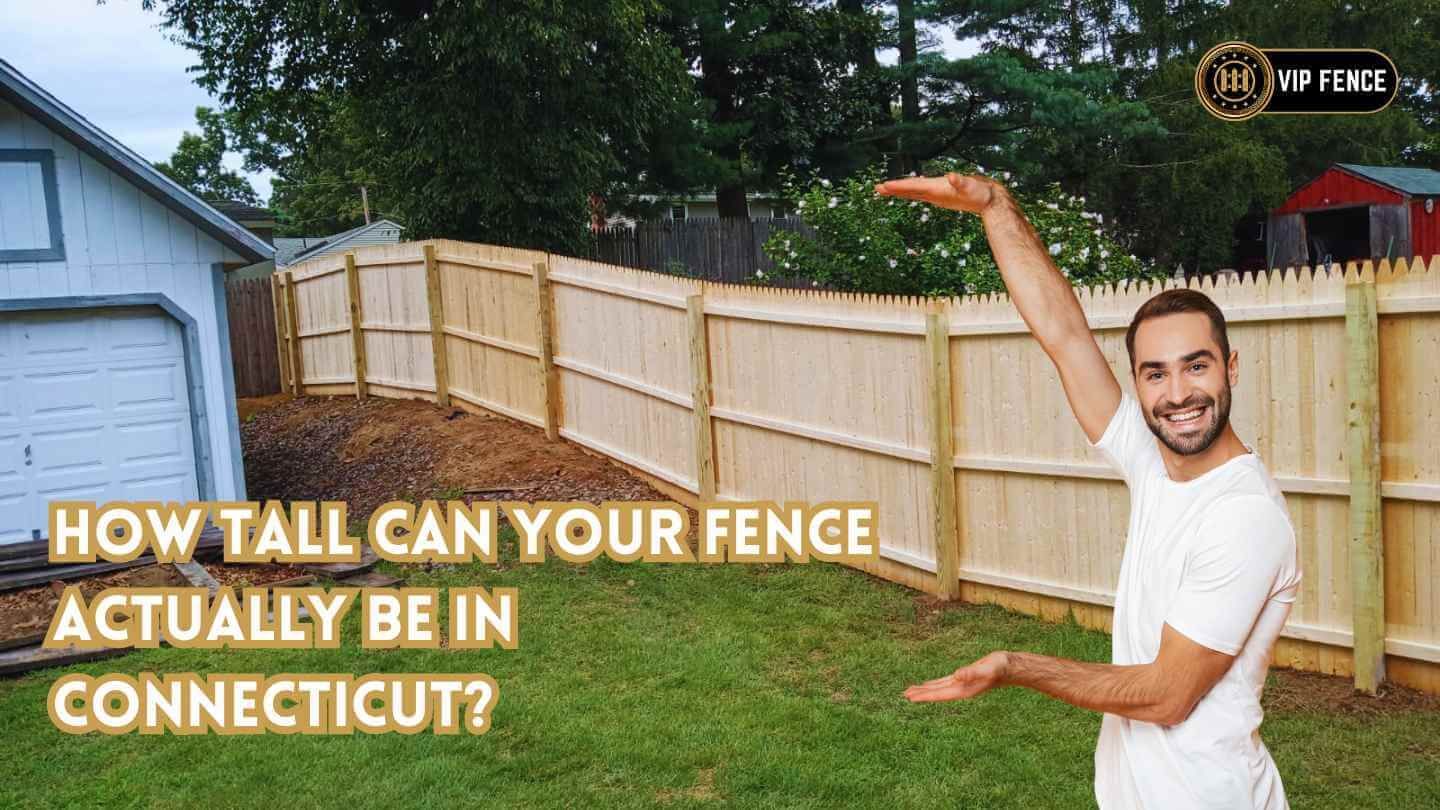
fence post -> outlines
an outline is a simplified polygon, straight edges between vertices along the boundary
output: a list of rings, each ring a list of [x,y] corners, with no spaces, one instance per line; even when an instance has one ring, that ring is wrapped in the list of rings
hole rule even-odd
[[[280,389],[282,393],[289,385],[289,360],[287,352],[287,328],[286,309],[284,299],[284,292],[280,284],[282,276],[279,272],[273,272],[270,276],[270,284],[272,296],[272,305],[274,317],[277,358],[277,363],[280,379]]]
[[[543,417],[547,440],[558,440],[559,415],[560,411],[558,377],[553,361],[553,300],[548,274],[548,253],[546,259],[534,263],[533,270],[536,298],[537,333],[540,377],[544,412]]]
[[[1353,642],[1355,687],[1373,695],[1385,677],[1385,649],[1384,577],[1380,485],[1378,326],[1374,277],[1368,261],[1361,275],[1346,273],[1346,372],[1349,397],[1347,416],[1347,441],[1350,487],[1350,525],[1349,560],[1353,598]]]
[[[434,363],[434,372],[437,402],[442,407],[449,407],[451,403],[448,387],[448,361],[445,336],[443,331],[444,317],[443,306],[438,267],[433,244],[424,244],[423,249],[427,298]]]
[[[698,497],[700,503],[714,501],[716,497],[716,480],[714,463],[713,436],[710,411],[711,395],[708,344],[703,294],[697,294],[686,297],[687,306],[690,362],[692,373],[692,402],[694,417],[695,450]]]
[[[948,319],[943,302],[931,302],[926,313],[926,338],[930,370],[928,377],[930,408],[932,502],[934,507],[934,538],[936,554],[937,595],[949,601],[959,596],[959,573],[952,415],[952,406]]]
[[[368,391],[366,353],[362,325],[362,314],[360,283],[354,252],[346,252],[345,257],[345,269],[347,282],[349,305],[350,329],[352,341],[352,350],[357,400],[366,398]]]
[[[303,362],[298,315],[298,309],[293,271],[286,271],[283,283],[285,295],[289,341],[291,376],[291,390],[293,396],[301,396],[303,392]]]

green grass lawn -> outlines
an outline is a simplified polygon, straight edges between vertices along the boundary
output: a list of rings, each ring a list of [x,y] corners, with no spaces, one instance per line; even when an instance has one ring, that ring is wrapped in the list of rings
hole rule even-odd
[[[1098,661],[1108,660],[1109,637],[1073,625],[1052,625],[994,608],[957,606],[936,615],[916,607],[915,593],[834,565],[750,566],[622,565],[603,560],[588,566],[561,564],[404,569],[410,585],[479,584],[520,587],[520,649],[513,651],[367,651],[358,648],[358,616],[351,612],[346,646],[332,651],[212,651],[161,649],[0,683],[0,807],[59,806],[233,807],[382,806],[649,806],[1073,808],[1091,806],[1092,755],[1100,716],[1018,689],[999,690],[968,704],[909,705],[900,695],[907,684],[937,676],[999,647]],[[481,736],[398,735],[185,737],[66,735],[51,727],[44,706],[50,682],[71,670],[90,672],[486,672],[501,685],[491,733]],[[1262,729],[1296,808],[1440,808],[1440,713],[1416,712],[1360,717],[1272,712]]]

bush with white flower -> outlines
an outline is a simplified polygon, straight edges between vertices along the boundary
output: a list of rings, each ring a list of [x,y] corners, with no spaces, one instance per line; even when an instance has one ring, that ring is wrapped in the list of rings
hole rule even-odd
[[[784,189],[787,197],[796,201],[796,209],[815,232],[813,237],[793,232],[776,232],[763,247],[775,265],[773,273],[756,279],[764,283],[786,279],[792,282],[808,280],[811,285],[856,292],[944,296],[1005,291],[979,217],[902,199],[874,195],[874,185],[885,177],[874,168],[842,182],[823,180],[806,183],[787,178]],[[1058,267],[1077,286],[1163,276],[1163,271],[1139,261],[1115,240],[1102,215],[1086,210],[1084,198],[1069,196],[1054,185],[1037,195],[1012,190]],[[928,166],[926,174],[978,173],[977,167],[950,161],[938,161]]]

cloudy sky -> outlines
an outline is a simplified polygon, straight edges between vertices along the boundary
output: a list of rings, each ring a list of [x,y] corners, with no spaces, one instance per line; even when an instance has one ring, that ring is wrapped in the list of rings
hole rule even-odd
[[[98,6],[94,0],[0,0],[0,57],[70,107],[148,160],[168,160],[185,130],[196,131],[194,111],[197,106],[218,106],[215,100],[193,82],[185,69],[195,62],[190,52],[170,41],[158,27],[158,14],[142,10],[140,0],[113,0]],[[262,198],[270,196],[269,176],[251,176],[251,181]],[[241,164],[237,155],[227,160],[237,171]]]
[[[168,160],[184,131],[195,130],[194,108],[219,105],[192,81],[186,69],[195,62],[191,54],[158,29],[158,14],[142,10],[140,0],[113,0],[98,6],[94,0],[0,0],[0,56],[64,103],[149,160]],[[942,36],[941,49],[951,56],[974,53],[974,45],[957,43],[947,33]],[[270,176],[250,175],[250,180],[263,199],[270,195]],[[227,161],[235,170],[241,169],[238,156],[230,155]],[[882,61],[894,64],[894,52],[882,55]]]

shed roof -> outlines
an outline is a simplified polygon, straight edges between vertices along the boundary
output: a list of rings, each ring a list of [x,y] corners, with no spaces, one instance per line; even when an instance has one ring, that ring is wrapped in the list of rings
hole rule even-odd
[[[1338,168],[1374,182],[1404,193],[1414,195],[1440,195],[1440,171],[1422,168],[1360,165],[1339,163]]]
[[[68,107],[0,58],[0,96],[43,123],[104,165],[139,187],[225,245],[250,261],[256,262],[271,258],[273,251],[268,244],[156,169],[150,163]]]

